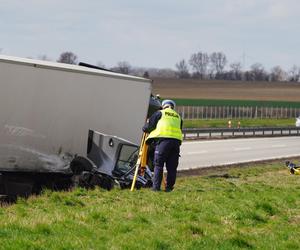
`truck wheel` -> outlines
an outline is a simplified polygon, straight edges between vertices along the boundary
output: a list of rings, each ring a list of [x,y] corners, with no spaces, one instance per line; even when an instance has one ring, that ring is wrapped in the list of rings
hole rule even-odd
[[[82,173],[83,171],[90,172],[93,170],[93,167],[92,163],[85,158],[83,157],[76,157],[75,160],[74,158],[70,164],[70,167],[74,175],[78,175]]]

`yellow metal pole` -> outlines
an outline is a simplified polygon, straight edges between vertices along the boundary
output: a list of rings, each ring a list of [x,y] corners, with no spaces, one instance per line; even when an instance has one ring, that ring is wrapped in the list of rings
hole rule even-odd
[[[162,182],[163,180],[163,186],[165,190],[166,188],[166,184],[167,186],[165,173],[163,173],[163,177]]]
[[[134,176],[131,187],[131,191],[134,191],[135,186],[138,173],[139,168],[141,163],[143,150],[143,145],[144,147],[146,137],[146,133],[143,133],[142,139],[140,147],[137,161]]]

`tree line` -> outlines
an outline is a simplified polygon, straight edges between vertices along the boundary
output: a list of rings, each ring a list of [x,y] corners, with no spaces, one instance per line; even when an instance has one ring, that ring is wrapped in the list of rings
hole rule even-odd
[[[268,72],[261,63],[255,63],[251,65],[249,70],[243,70],[242,62],[238,62],[228,63],[226,55],[222,52],[214,52],[210,54],[201,51],[196,53],[192,54],[187,62],[184,58],[175,65],[177,70],[175,75],[179,78],[209,79],[222,80],[256,81],[287,81],[298,82],[300,79],[300,67],[294,65],[290,70],[286,71],[279,65],[275,66]],[[229,66],[227,70],[225,70],[226,66]]]
[[[176,63],[175,66],[176,70],[166,68],[162,69],[156,68],[151,68],[133,67],[128,61],[119,61],[116,66],[108,68],[101,62],[98,62],[96,66],[116,72],[120,73],[146,77],[147,78],[151,77],[172,78],[188,79],[215,80],[260,81],[271,81],[269,82],[282,81],[299,82],[300,78],[300,67],[295,65],[286,72],[281,66],[275,66],[268,72],[261,63],[255,63],[251,65],[249,70],[243,70],[243,66],[241,62],[235,62],[229,63],[226,55],[222,52],[214,52],[210,54],[201,51],[192,54],[188,60],[183,59]],[[78,64],[78,56],[72,52],[62,52],[57,60],[57,62],[72,64]],[[38,57],[40,58],[38,59],[49,60],[46,55]]]

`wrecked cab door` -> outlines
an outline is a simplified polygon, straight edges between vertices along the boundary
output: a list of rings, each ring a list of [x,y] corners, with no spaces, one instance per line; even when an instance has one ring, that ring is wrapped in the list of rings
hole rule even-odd
[[[87,159],[83,158],[76,158],[71,164],[72,171],[76,175],[78,186],[90,187],[99,186],[110,190],[116,184],[123,188],[127,188],[131,185],[138,156],[138,145],[132,143],[126,140],[116,136],[108,135],[89,130],[89,137]],[[152,184],[152,172],[147,168],[143,176],[139,175],[137,179],[137,187],[150,187]]]

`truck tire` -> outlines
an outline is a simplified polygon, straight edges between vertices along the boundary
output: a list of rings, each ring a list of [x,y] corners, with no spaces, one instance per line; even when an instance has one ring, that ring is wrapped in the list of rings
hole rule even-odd
[[[79,157],[74,158],[70,164],[70,167],[74,175],[78,175],[82,173],[83,171],[90,172],[92,171],[94,167],[92,163],[88,160],[86,158],[82,157],[79,156]]]

